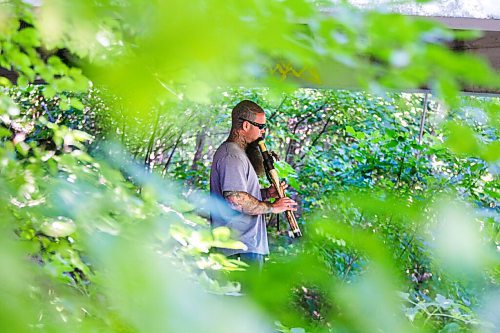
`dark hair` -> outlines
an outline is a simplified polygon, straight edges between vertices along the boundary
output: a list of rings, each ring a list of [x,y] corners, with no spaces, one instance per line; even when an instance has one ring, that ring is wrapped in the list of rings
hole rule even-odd
[[[232,128],[237,129],[241,128],[243,121],[239,118],[243,118],[252,121],[256,120],[256,115],[260,113],[264,113],[264,110],[257,104],[249,100],[243,100],[234,107],[232,111]]]

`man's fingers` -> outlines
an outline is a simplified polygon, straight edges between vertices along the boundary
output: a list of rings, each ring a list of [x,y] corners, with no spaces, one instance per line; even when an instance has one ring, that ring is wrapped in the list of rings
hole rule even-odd
[[[293,200],[290,198],[286,197],[278,199],[275,203],[276,211],[276,212],[291,211],[297,211],[297,208],[296,208],[298,204]]]
[[[282,202],[288,207],[298,206],[297,205],[297,203],[293,200],[287,197],[283,198],[282,197]]]

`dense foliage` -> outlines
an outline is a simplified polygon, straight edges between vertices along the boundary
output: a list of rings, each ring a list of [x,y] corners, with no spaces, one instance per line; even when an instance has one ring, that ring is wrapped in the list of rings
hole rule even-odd
[[[260,1],[223,4],[219,2],[150,4],[134,1],[44,1],[43,5],[15,1],[0,4],[0,65],[9,73],[0,92],[0,210],[2,251],[0,281],[0,330],[7,331],[232,332],[236,331],[327,332],[495,331],[498,327],[499,288],[498,162],[499,158],[498,127],[499,98],[458,96],[461,85],[498,85],[498,76],[477,58],[451,53],[439,43],[450,38],[464,38],[473,34],[452,32],[438,25],[393,14],[361,12],[341,4],[330,16],[317,10],[318,2],[290,2]],[[206,217],[212,201],[207,197],[209,165],[214,151],[228,134],[230,109],[241,99],[253,99],[266,109],[269,126],[268,142],[281,158],[280,173],[291,186],[290,195],[300,202],[299,221],[306,237],[294,242],[287,237],[283,217],[268,216],[272,250],[262,274],[251,270],[243,264],[211,251],[214,246],[239,247],[226,228],[210,229]],[[292,79],[316,85],[360,85],[371,92],[296,88]],[[385,88],[414,88],[424,86],[433,88],[432,94],[384,93]],[[265,82],[270,88],[227,88],[227,84],[252,84]],[[316,68],[330,68],[321,75]]]

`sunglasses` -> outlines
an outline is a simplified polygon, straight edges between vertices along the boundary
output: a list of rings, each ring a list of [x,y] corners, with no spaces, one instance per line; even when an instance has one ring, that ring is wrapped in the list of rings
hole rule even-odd
[[[262,130],[266,128],[266,124],[262,124],[254,122],[244,118],[240,117],[238,118],[241,120],[246,121]]]

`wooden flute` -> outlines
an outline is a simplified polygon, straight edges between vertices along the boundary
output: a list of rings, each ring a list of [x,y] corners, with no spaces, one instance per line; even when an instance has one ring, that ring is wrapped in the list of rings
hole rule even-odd
[[[271,183],[277,189],[279,197],[281,198],[285,197],[284,189],[281,187],[281,183],[279,178],[278,173],[274,165],[274,159],[267,149],[264,139],[261,138],[258,143],[263,159],[265,171],[267,177]],[[289,210],[284,212],[290,226],[291,232],[290,236],[293,238],[297,238],[302,236],[302,234],[294,214],[292,211]]]

